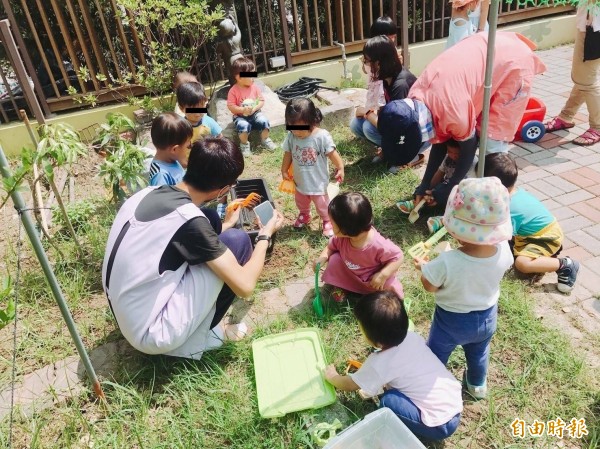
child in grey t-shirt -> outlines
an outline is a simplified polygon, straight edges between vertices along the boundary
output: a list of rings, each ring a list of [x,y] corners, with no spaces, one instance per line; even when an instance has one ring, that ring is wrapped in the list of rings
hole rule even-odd
[[[311,201],[315,204],[316,209],[323,222],[323,235],[329,238],[334,234],[333,229],[328,217],[328,209],[329,199],[326,192],[329,181],[329,171],[328,160],[331,160],[336,168],[335,177],[338,182],[342,182],[344,177],[344,165],[329,132],[318,127],[323,118],[321,112],[310,99],[304,98],[292,99],[287,105],[285,112],[286,125],[289,131],[282,146],[285,152],[281,168],[283,179],[290,179],[288,169],[293,166],[293,180],[296,186],[295,201],[300,213],[294,224],[295,229],[301,229],[309,223]]]

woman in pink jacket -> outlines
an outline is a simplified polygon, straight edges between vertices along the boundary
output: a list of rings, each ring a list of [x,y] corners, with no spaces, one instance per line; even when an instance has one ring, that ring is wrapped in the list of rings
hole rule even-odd
[[[472,165],[477,147],[477,130],[479,130],[483,104],[485,67],[487,50],[487,33],[479,33],[463,40],[444,52],[432,61],[411,88],[406,101],[415,112],[413,121],[418,120],[420,126],[422,141],[429,141],[433,144],[425,174],[421,183],[415,192],[415,205],[424,198],[430,205],[445,204],[451,189],[463,179]],[[544,72],[545,66],[539,57],[534,54],[535,45],[524,37],[512,32],[498,32],[496,38],[488,134],[488,152],[508,151],[508,144],[515,134],[527,104],[534,75]],[[446,155],[446,141],[452,139],[458,141],[460,153],[453,176],[447,181],[430,190],[431,180]],[[396,126],[395,131],[399,137],[404,134],[403,126]],[[417,152],[414,148],[407,148],[403,151]]]

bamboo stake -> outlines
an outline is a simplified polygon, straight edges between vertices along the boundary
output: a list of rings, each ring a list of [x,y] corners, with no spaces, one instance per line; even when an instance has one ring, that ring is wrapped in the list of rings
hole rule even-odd
[[[87,353],[84,345],[79,335],[75,324],[57,279],[51,267],[50,263],[42,245],[30,214],[20,193],[16,189],[10,193],[16,209],[20,212],[20,216],[35,253],[38,259],[67,326],[69,331],[92,385],[94,392],[99,399],[105,400],[105,396],[90,359]],[[12,173],[9,166],[1,145],[0,146],[0,173],[6,178],[12,177]]]
[[[39,182],[39,171],[38,166],[35,160],[33,164],[34,184],[34,191],[35,199],[37,204],[40,208],[44,206],[43,195],[42,197],[41,188]],[[20,117],[24,123],[26,127],[35,148],[37,149],[38,142],[30,123],[26,112],[23,108],[19,110]],[[41,222],[42,229],[45,231],[43,235],[47,235],[49,227],[45,210],[40,210]]]

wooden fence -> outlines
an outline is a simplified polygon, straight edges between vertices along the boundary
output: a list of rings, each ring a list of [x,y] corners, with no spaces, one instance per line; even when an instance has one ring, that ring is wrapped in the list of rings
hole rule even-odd
[[[128,94],[143,94],[143,89],[136,84],[137,67],[152,63],[145,43],[134,30],[132,13],[121,9],[116,0],[1,0],[0,17],[8,19],[44,114],[79,107],[68,91],[97,96],[99,103],[113,101],[120,94],[108,85],[123,82],[124,74],[131,74],[131,80],[126,89]],[[268,59],[274,56],[285,56],[287,69],[296,65],[341,56],[341,43],[348,54],[359,52],[368,38],[370,25],[376,17],[386,14],[397,19],[399,39],[406,52],[409,44],[446,37],[451,7],[447,0],[236,0],[236,13],[242,36],[243,52],[254,60],[260,73],[273,72]],[[12,65],[0,46],[0,80],[6,91],[0,90],[0,122],[16,120],[16,111],[25,104],[14,80]],[[213,41],[200,48],[198,61],[191,71],[199,74],[203,81],[211,83],[226,78]],[[562,13],[573,8],[519,6],[516,0],[512,4],[502,3],[499,23],[506,23],[552,14]],[[77,76],[82,68],[90,73],[90,81],[84,81]]]

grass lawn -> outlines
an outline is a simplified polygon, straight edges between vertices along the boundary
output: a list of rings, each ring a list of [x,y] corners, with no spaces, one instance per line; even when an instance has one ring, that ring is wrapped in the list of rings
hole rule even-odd
[[[123,360],[113,378],[102,380],[109,405],[98,404],[90,391],[29,418],[18,418],[13,427],[14,447],[49,448],[270,448],[314,448],[308,429],[312,424],[337,418],[347,426],[375,408],[374,402],[361,400],[356,394],[338,393],[338,403],[324,409],[289,414],[282,419],[261,419],[258,413],[251,349],[252,338],[301,327],[315,326],[321,329],[328,360],[343,370],[347,357],[364,359],[368,352],[348,305],[331,305],[324,319],[318,321],[309,307],[297,309],[259,327],[248,340],[209,353],[199,362],[133,353]],[[465,397],[465,409],[459,430],[444,443],[447,448],[513,448],[598,447],[600,443],[600,398],[597,379],[559,331],[547,329],[534,316],[530,286],[508,274],[502,284],[497,335],[493,338],[489,377],[490,397],[476,403]],[[101,290],[100,270],[104,246],[114,211],[99,197],[88,223],[79,230],[88,252],[84,259],[75,258],[71,242],[61,242],[67,260],[55,262],[55,268],[86,346],[90,349],[121,338]],[[411,171],[387,177],[383,166],[371,166],[368,147],[353,139],[344,125],[330,130],[347,165],[344,188],[362,191],[373,201],[376,228],[406,250],[425,236],[424,218],[413,228],[394,206],[396,199],[409,197],[419,178]],[[44,365],[76,353],[35,258],[26,259],[20,292],[17,365],[19,377]],[[310,263],[327,243],[315,225],[311,231],[295,232],[286,227],[278,233],[275,249],[252,300],[259,301],[264,290],[285,286],[288,281],[307,275]],[[290,226],[297,213],[291,196],[277,192],[282,153],[261,152],[250,157],[243,178],[265,177]],[[585,418],[589,435],[581,439],[548,436],[516,438],[511,434],[511,424],[517,417],[532,425],[534,420],[545,422],[559,417],[568,424],[572,418]],[[432,295],[423,291],[412,264],[407,260],[400,272],[407,297],[412,298],[411,316],[421,334],[427,336],[434,302]],[[0,386],[10,386],[12,342],[10,326],[0,331]],[[460,380],[465,365],[461,350],[456,350],[448,366]],[[8,419],[0,422],[0,447],[8,446]],[[6,254],[7,267],[15,267],[15,252]],[[274,133],[274,141],[282,142],[284,135]]]

